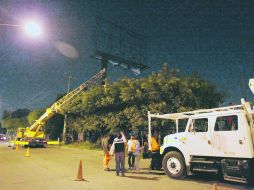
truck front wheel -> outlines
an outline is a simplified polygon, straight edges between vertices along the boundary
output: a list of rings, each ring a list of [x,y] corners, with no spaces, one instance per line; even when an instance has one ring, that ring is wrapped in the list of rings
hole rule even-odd
[[[175,151],[170,151],[172,152],[169,152],[164,156],[162,164],[163,164],[163,168],[165,172],[167,175],[168,176],[172,178],[179,179],[184,178],[186,175],[186,167],[185,162],[183,157],[179,152]]]

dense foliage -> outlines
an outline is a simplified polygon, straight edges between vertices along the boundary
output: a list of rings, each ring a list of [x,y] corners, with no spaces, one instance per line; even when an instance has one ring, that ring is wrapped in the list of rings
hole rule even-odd
[[[217,91],[216,86],[202,79],[199,75],[181,76],[178,70],[174,69],[169,69],[165,64],[161,71],[154,73],[144,78],[137,79],[123,78],[116,82],[110,83],[106,86],[98,85],[86,92],[84,92],[63,106],[62,114],[67,114],[67,124],[68,128],[67,133],[73,133],[77,138],[77,134],[83,132],[85,140],[95,142],[101,137],[106,134],[113,133],[117,130],[121,129],[127,133],[131,131],[142,131],[147,129],[147,112],[158,113],[170,113],[186,111],[202,108],[209,108],[216,107],[225,100],[225,94]],[[13,112],[7,111],[3,112],[3,125],[10,131],[14,131],[19,127],[28,127],[45,112],[45,109],[36,109],[31,112],[26,109],[20,109]],[[63,116],[57,114],[46,123],[45,133],[49,135],[51,139],[56,139],[62,133],[63,125]],[[164,121],[156,121],[155,119],[154,123],[159,126],[169,125]]]
[[[45,111],[45,109],[36,109],[32,111],[31,111],[27,109],[20,109],[13,111],[9,111],[5,110],[3,113],[2,126],[3,127],[8,130],[8,133],[15,133],[17,130],[17,128],[25,128],[31,126]],[[61,135],[63,128],[63,116],[59,114],[55,114],[45,125],[44,130],[48,138],[53,139],[57,139]]]
[[[68,114],[68,126],[73,130],[77,132],[83,131],[91,141],[95,141],[100,137],[108,133],[113,133],[119,129],[128,132],[135,130],[142,130],[147,129],[147,112],[150,111],[153,113],[171,113],[185,111],[202,108],[210,108],[215,107],[224,101],[225,95],[224,93],[218,92],[216,86],[202,79],[198,75],[184,76],[180,76],[178,70],[174,69],[169,70],[169,69],[165,64],[161,71],[156,73],[153,73],[147,77],[139,79],[134,79],[124,78],[116,82],[108,84],[106,88],[100,85],[95,87],[89,91],[78,96],[71,102],[64,107],[64,112]],[[157,123],[157,125],[163,125],[163,123]]]
[[[3,117],[2,124],[4,128],[8,129],[9,132],[15,132],[18,127],[27,127],[29,125],[27,119],[27,115],[29,114],[30,110],[26,109],[18,109],[14,111],[9,111],[5,110],[3,113]]]

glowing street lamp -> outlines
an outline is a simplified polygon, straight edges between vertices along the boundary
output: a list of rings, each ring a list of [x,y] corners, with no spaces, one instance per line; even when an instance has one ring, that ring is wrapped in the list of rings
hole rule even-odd
[[[25,33],[30,37],[35,38],[40,37],[43,33],[43,31],[39,23],[35,21],[30,21],[28,22],[24,22],[24,24],[12,24],[0,23],[0,26],[14,27],[18,27],[22,28]]]
[[[34,21],[29,21],[31,22],[28,22],[23,25],[22,26],[26,34],[31,37],[34,38],[41,36],[43,32],[42,33],[42,29],[40,25],[40,24]]]
[[[41,37],[44,33],[42,26],[37,22],[35,21],[24,21],[23,24],[14,24],[4,23],[0,23],[0,28],[1,26],[12,27],[17,27],[21,28],[26,35],[32,38],[37,38]],[[44,36],[46,39],[53,43],[53,44],[58,51],[63,55],[69,58],[73,59],[77,59],[79,56],[79,52],[71,45],[67,43],[62,41],[58,41],[50,39],[48,39]]]

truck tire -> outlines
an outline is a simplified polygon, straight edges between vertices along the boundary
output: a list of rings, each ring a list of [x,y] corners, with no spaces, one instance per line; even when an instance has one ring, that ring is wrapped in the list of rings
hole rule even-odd
[[[176,179],[180,179],[185,177],[186,175],[186,167],[185,162],[183,157],[179,152],[175,151],[169,151],[163,158],[163,163],[162,161],[163,168],[168,177]]]

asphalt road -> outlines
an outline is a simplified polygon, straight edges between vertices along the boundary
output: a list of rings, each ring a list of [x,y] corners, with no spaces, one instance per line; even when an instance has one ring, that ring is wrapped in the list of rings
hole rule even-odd
[[[221,181],[217,178],[212,176],[204,177],[204,175],[196,177],[189,177],[183,180],[176,180],[170,179],[162,172],[155,172],[147,169],[150,160],[141,160],[141,170],[140,174],[136,174],[131,171],[127,171],[126,177],[119,177],[115,175],[114,166],[114,159],[111,160],[110,167],[112,171],[106,172],[102,170],[102,151],[83,150],[55,147],[30,149],[30,157],[25,157],[26,150],[23,148],[19,148],[19,150],[12,149],[6,144],[0,143],[0,190],[82,190],[139,190],[143,189],[148,190],[152,189],[157,190],[211,190],[214,183],[218,184],[218,190],[241,189],[254,189],[243,185],[235,184]],[[75,181],[77,174],[80,160],[82,160],[83,166],[83,176],[86,181]]]

